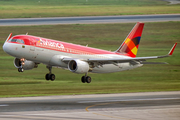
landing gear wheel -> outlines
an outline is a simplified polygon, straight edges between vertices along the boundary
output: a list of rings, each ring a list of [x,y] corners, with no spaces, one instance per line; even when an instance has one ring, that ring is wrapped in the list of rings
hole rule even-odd
[[[56,75],[52,74],[50,76],[51,81],[54,81],[55,80],[55,76]]]
[[[46,67],[49,71],[50,72],[45,75],[45,79],[48,80],[54,81],[55,80],[55,76],[56,75],[52,74],[51,69],[52,71],[52,66],[46,66]]]
[[[50,79],[50,74],[46,74],[45,79],[48,80]]]
[[[23,72],[25,70],[22,68],[18,68],[18,72]]]
[[[91,77],[89,76],[86,77],[86,82],[89,83],[91,82]]]
[[[18,72],[21,72],[21,68],[18,68]]]
[[[55,80],[55,76],[56,75],[52,74],[47,73],[45,77],[46,80],[49,80],[54,81]]]
[[[83,75],[81,79],[82,83],[85,83],[86,81],[86,77],[84,76]]]
[[[82,76],[81,80],[82,82],[83,83],[87,83],[85,82],[90,83],[91,81],[91,77],[89,76]]]

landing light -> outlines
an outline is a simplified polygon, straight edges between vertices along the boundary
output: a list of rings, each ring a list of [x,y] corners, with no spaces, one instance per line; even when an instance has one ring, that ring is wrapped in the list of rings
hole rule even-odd
[[[26,60],[23,58],[21,58],[20,61],[23,62]]]

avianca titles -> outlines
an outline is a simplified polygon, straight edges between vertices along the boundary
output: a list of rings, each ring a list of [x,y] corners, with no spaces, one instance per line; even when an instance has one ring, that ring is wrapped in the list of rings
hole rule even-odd
[[[152,59],[168,57],[172,55],[177,43],[174,44],[172,48],[167,55],[160,56],[140,57],[136,57],[144,25],[144,23],[138,22],[133,28],[127,37],[117,50],[113,52],[84,46],[63,42],[35,36],[27,35],[17,35],[12,37],[12,32],[8,37],[3,46],[3,50],[10,55],[15,57],[14,61],[14,65],[18,70],[19,72],[23,72],[24,70],[28,70],[39,67],[37,65],[41,63],[45,64],[49,71],[45,76],[46,80],[55,80],[55,76],[52,72],[52,67],[58,67],[70,70],[71,72],[81,74],[85,74],[81,79],[84,84],[85,82],[90,83],[91,81],[91,77],[87,75],[88,72],[97,73],[107,73],[116,72],[133,69],[134,68],[141,67],[143,64],[152,63],[148,62],[144,62],[148,59]]]

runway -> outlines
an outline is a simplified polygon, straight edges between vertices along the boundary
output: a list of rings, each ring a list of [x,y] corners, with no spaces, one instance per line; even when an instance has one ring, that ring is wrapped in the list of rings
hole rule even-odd
[[[31,119],[42,120],[57,120],[61,119],[66,120],[153,120],[179,120],[180,116],[180,91],[175,92],[160,92],[138,93],[134,93],[112,94],[86,95],[78,95],[56,96],[35,97],[13,98],[0,98],[0,119],[7,120],[15,120],[26,119],[33,120]]]
[[[76,17],[61,17],[43,18],[23,18],[5,19],[0,19],[0,26],[16,26],[33,25],[47,25],[64,24],[86,24],[109,23],[122,23],[147,22],[154,22],[171,21],[180,21],[180,14],[163,14],[161,15],[131,15],[113,16],[94,16]]]

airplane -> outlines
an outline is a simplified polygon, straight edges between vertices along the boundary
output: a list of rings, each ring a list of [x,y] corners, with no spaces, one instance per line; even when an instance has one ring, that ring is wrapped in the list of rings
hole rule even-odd
[[[74,44],[61,41],[58,41],[40,37],[30,35],[26,34],[22,35],[17,35],[12,37],[12,33],[10,33],[3,45],[3,50],[8,54],[15,57],[14,62],[14,66],[17,68],[19,72],[23,72],[25,70],[31,70],[29,69],[37,68],[39,63],[45,64],[50,73],[45,74],[45,79],[53,81],[55,80],[55,76],[52,72],[52,67],[57,67],[70,70],[71,72],[79,74],[85,74],[81,79],[82,83],[91,83],[91,78],[88,74],[88,72],[97,73],[109,73],[116,72],[133,69],[139,67],[143,66],[143,64],[163,64],[161,63],[146,62],[147,59],[154,59],[168,57],[172,55],[177,43],[175,43],[167,55],[159,56],[140,57],[136,57],[141,37],[144,26],[144,23],[138,22],[133,28],[126,38],[116,51],[113,52],[105,50],[84,46]]]

